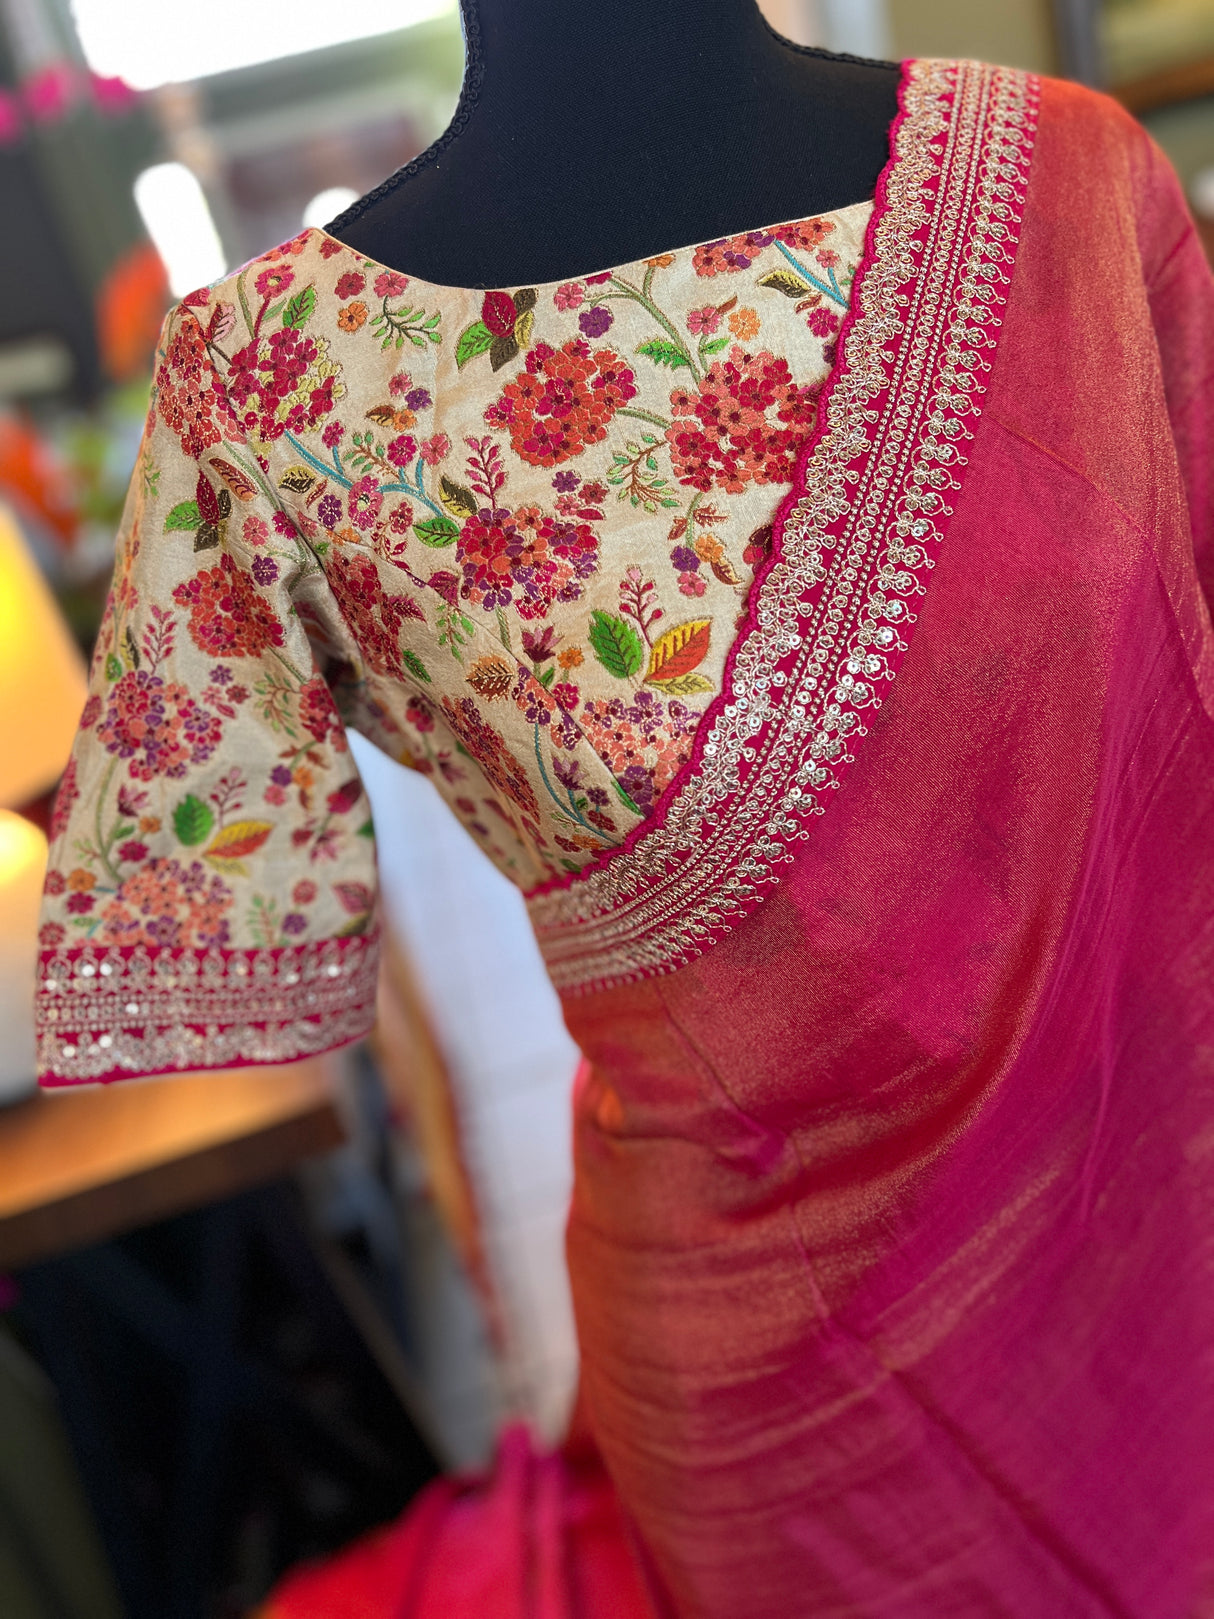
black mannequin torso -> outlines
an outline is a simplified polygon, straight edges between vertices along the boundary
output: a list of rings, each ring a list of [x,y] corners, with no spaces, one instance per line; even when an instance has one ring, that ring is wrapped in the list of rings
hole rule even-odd
[[[461,0],[469,56],[463,94],[451,126],[434,146],[332,222],[331,234],[376,261],[442,285],[508,287],[557,280],[758,226],[836,209],[871,197],[888,154],[888,130],[896,112],[897,68],[796,47],[773,33],[752,0],[509,0]]]

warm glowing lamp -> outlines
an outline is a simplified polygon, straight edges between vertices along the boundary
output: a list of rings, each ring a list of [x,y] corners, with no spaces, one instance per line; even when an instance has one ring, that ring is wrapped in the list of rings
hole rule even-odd
[[[51,593],[36,566],[9,511],[0,506],[0,1103],[30,1089],[34,1075],[33,999],[39,902],[47,855],[46,839],[38,828],[11,809],[36,800],[54,786],[63,771],[86,694],[84,666]]]
[[[35,1049],[32,1006],[34,993],[37,950],[37,927],[41,893],[47,858],[47,840],[36,825],[10,810],[0,810],[0,1104],[25,1093],[33,1087]]]
[[[87,693],[84,664],[54,599],[25,544],[11,513],[0,505],[0,807],[21,807],[53,788],[64,768]]]

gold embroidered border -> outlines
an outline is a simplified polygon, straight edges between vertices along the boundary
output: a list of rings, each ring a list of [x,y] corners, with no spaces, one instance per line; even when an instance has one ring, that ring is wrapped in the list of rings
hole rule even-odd
[[[374,1020],[378,961],[377,935],[273,949],[186,951],[86,948],[47,954],[41,965],[38,999],[38,1067],[45,1083],[75,1083],[139,1074],[286,1061],[322,1052],[367,1033]]]
[[[972,438],[1010,276],[1034,130],[1037,83],[1030,75],[970,62],[919,61],[911,66],[870,264],[856,287],[857,312],[845,339],[843,361],[825,403],[826,425],[807,461],[800,496],[784,518],[781,555],[761,583],[754,622],[738,644],[725,705],[704,720],[698,763],[635,843],[561,887],[529,898],[532,924],[556,987],[576,992],[675,969],[713,943],[763,898],[853,756],[850,749],[909,643],[902,632],[916,621],[909,601],[922,593],[965,458],[960,445]]]

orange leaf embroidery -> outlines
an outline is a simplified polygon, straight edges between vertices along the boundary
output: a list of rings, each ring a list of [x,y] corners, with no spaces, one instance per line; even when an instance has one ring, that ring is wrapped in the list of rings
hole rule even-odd
[[[405,409],[399,409],[392,405],[386,403],[373,406],[366,413],[366,417],[375,422],[382,428],[404,431],[414,426],[416,419],[412,411]]]
[[[676,679],[691,672],[702,662],[708,651],[711,625],[711,619],[684,622],[666,631],[652,647],[646,681],[658,683]]]
[[[245,820],[233,823],[218,833],[204,853],[205,859],[234,862],[254,853],[265,843],[273,829],[272,823],[253,820]]]
[[[220,475],[231,492],[238,500],[245,501],[253,499],[257,492],[257,488],[252,479],[239,469],[226,460],[218,457],[213,457],[211,464]]]

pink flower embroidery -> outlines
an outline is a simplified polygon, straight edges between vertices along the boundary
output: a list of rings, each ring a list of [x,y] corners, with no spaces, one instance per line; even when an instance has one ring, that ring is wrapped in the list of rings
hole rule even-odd
[[[409,284],[407,276],[390,270],[385,270],[378,275],[374,282],[374,293],[382,299],[386,299],[398,296],[405,291]]]

